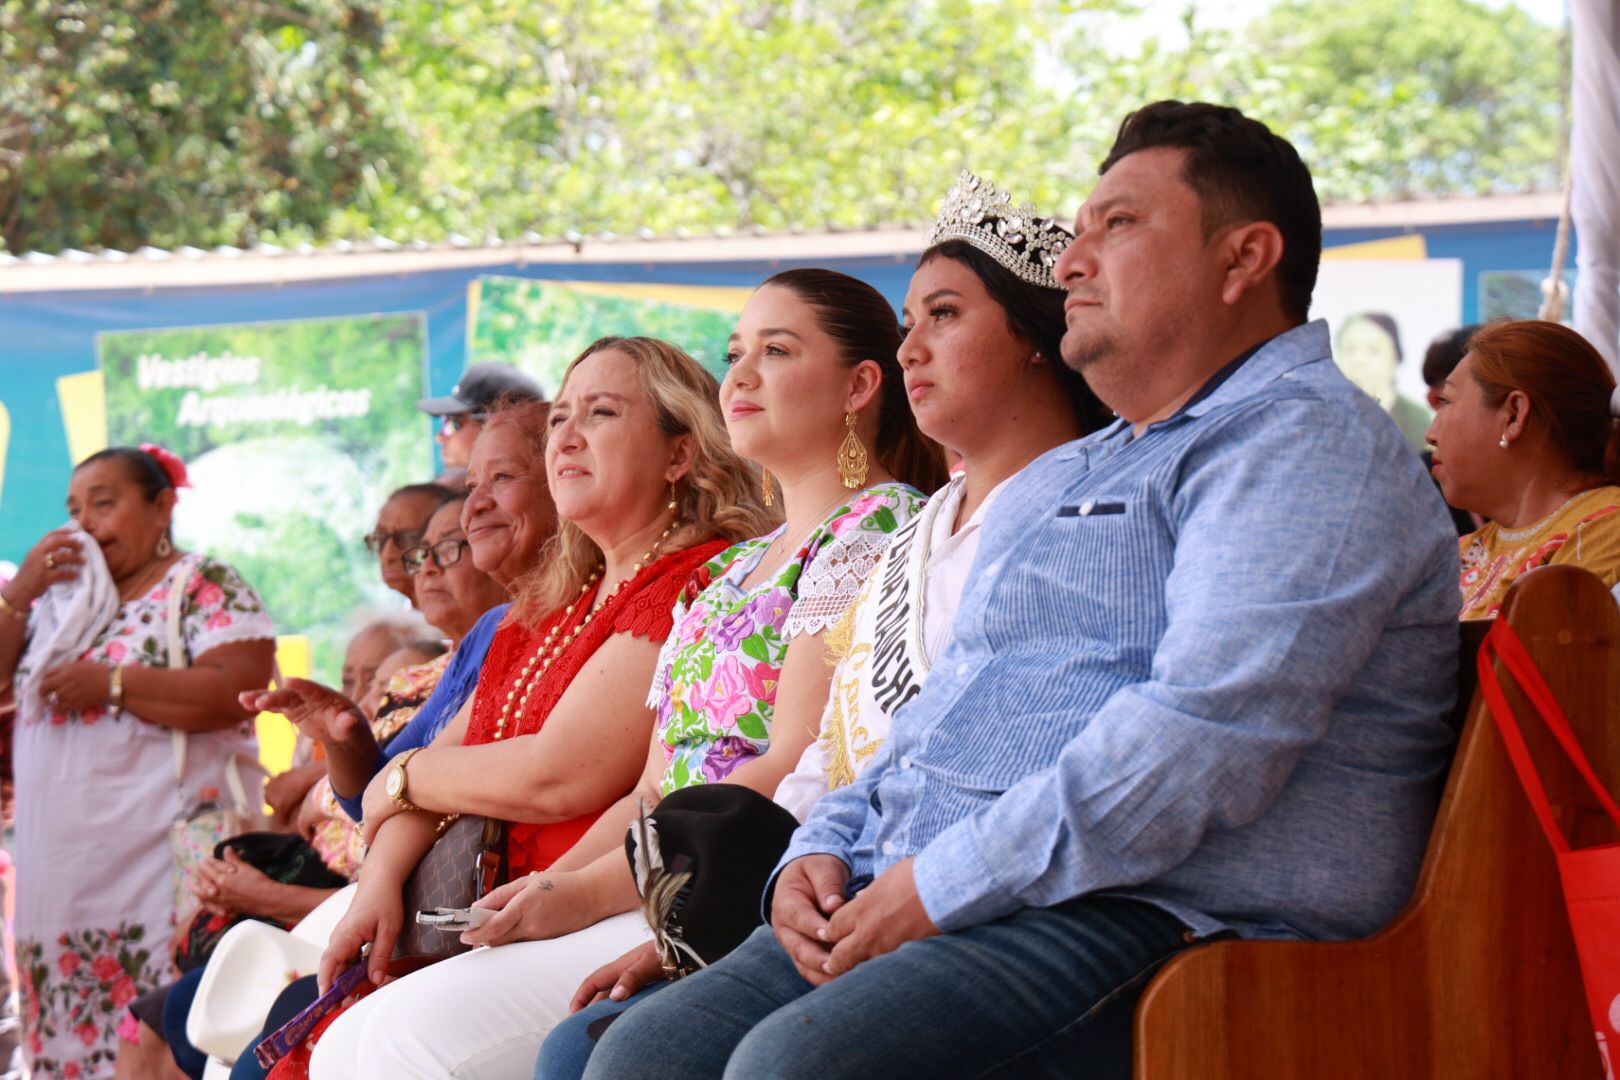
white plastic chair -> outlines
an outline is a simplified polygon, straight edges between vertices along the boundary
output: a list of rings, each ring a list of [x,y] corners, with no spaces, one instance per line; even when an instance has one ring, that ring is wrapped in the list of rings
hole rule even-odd
[[[203,1080],[225,1080],[236,1059],[260,1033],[277,997],[293,980],[314,973],[332,932],[347,910],[358,886],[350,885],[325,900],[289,932],[253,919],[236,925],[222,937],[208,961],[187,1018],[186,1031],[188,1040],[211,1058]]]

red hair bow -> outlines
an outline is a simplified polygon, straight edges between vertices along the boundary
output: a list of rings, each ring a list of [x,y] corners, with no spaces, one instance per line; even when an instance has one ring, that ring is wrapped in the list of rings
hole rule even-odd
[[[177,489],[190,487],[186,466],[180,457],[160,445],[152,443],[141,443],[138,449],[154,458],[160,465],[170,480],[173,487]]]

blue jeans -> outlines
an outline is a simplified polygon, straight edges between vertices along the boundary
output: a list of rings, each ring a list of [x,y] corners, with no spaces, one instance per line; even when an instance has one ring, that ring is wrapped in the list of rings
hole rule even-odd
[[[1133,1007],[1153,970],[1192,941],[1183,923],[1152,905],[1120,898],[1085,897],[1051,908],[1027,909],[991,923],[906,944],[815,989],[798,974],[768,928],[762,927],[725,959],[647,999],[609,1026],[591,1057],[585,1075],[589,1080],[714,1077],[795,1080],[873,1076],[1130,1078]]]
[[[534,1080],[579,1080],[598,1042],[605,1033],[606,1028],[619,1014],[672,984],[663,980],[651,984],[623,1001],[605,999],[588,1006],[553,1028],[542,1045],[535,1067]]]
[[[179,1069],[194,1080],[201,1080],[207,1063],[207,1056],[191,1044],[186,1036],[186,1021],[205,969],[197,968],[183,975],[171,986],[164,1003],[161,1032]]]
[[[312,975],[292,981],[281,993],[273,1005],[261,1033],[241,1052],[230,1073],[231,1080],[265,1080],[269,1070],[258,1064],[253,1049],[265,1038],[277,1031],[318,998],[317,977]]]

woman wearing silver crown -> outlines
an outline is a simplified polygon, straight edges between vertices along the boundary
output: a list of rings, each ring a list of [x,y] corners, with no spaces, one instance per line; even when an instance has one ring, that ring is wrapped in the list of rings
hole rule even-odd
[[[839,658],[819,737],[775,792],[775,802],[802,820],[822,794],[848,783],[880,755],[895,711],[918,693],[931,665],[949,643],[953,619],[977,552],[980,526],[1006,481],[1040,454],[1101,427],[1110,418],[1080,377],[1059,360],[1058,345],[1064,331],[1063,291],[1052,275],[1052,265],[1073,236],[965,171],[948,194],[908,289],[903,311],[906,337],[900,352],[910,404],[920,429],[961,457],[961,470],[893,540],[835,638]],[[580,1076],[610,1018],[665,986],[665,963],[651,941],[599,969],[580,987],[573,1004],[582,1010],[556,1028],[545,1042],[535,1073],[537,1080]],[[737,909],[757,918],[760,881],[727,883],[751,893]],[[730,876],[736,866],[702,867],[697,872]],[[691,1037],[701,1038],[701,1018],[693,1017]],[[702,913],[681,913],[689,928]],[[682,853],[665,847],[665,865]]]

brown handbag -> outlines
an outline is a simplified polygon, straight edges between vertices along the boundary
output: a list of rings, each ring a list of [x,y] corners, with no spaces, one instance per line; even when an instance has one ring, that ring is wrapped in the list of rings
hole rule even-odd
[[[403,890],[405,924],[395,949],[391,969],[397,974],[471,950],[460,941],[460,933],[416,923],[416,912],[442,908],[465,908],[507,880],[508,870],[506,854],[506,823],[495,819],[473,815],[460,815],[447,827],[408,879]]]

